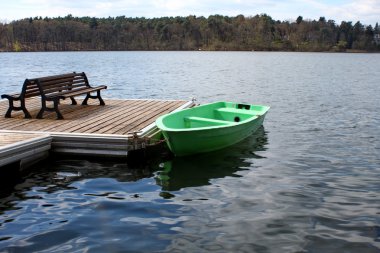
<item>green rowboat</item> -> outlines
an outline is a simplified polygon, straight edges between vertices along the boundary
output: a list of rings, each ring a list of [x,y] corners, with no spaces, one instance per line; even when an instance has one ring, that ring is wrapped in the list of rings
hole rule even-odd
[[[166,141],[171,151],[177,156],[183,156],[212,151],[224,148],[236,143],[251,135],[262,125],[265,116],[270,107],[269,106],[245,104],[229,102],[217,102],[206,104],[160,116],[156,121],[157,127],[161,130]]]

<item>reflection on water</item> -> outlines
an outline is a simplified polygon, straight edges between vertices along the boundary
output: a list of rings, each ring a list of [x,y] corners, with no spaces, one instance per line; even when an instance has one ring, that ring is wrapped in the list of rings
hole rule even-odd
[[[265,144],[267,144],[267,137],[262,126],[255,134],[237,144],[222,150],[186,157],[175,157],[171,160],[165,161],[159,165],[162,170],[157,173],[156,181],[162,187],[163,191],[177,191],[182,188],[209,185],[211,179],[227,177],[225,176],[240,177],[236,172],[250,167],[251,163],[250,158],[264,158],[254,152],[265,150]]]
[[[380,253],[380,183],[380,143],[379,134],[380,54],[279,53],[257,52],[64,52],[60,53],[0,53],[0,79],[1,94],[18,91],[24,78],[84,70],[94,84],[106,82],[109,86],[106,97],[121,98],[158,98],[181,99],[196,97],[200,103],[222,100],[271,105],[271,110],[267,116],[262,129],[255,135],[238,144],[221,151],[184,158],[178,158],[159,153],[148,162],[139,165],[110,160],[56,159],[35,167],[32,173],[15,180],[7,178],[0,186],[0,252],[266,252]]]
[[[0,247],[8,251],[59,251],[63,249],[71,251],[89,249],[96,252],[111,251],[116,249],[154,251],[167,249],[179,227],[186,223],[195,212],[191,206],[185,207],[189,200],[170,201],[183,189],[210,185],[212,180],[227,177],[240,177],[236,172],[248,168],[251,164],[246,160],[261,158],[256,152],[264,150],[267,139],[264,129],[260,128],[256,134],[227,149],[207,154],[184,158],[174,158],[169,161],[154,161],[134,167],[124,163],[88,161],[84,160],[67,160],[50,161],[25,177],[23,182],[16,184],[10,194],[0,199],[1,229]],[[118,247],[112,246],[117,241]]]
[[[149,179],[152,175],[151,169],[146,167],[130,167],[125,163],[86,161],[88,160],[62,160],[58,161],[51,161],[24,177],[24,181],[15,185],[13,191],[7,196],[0,199],[0,227],[1,231],[0,242],[0,249],[12,252],[46,252],[59,252],[91,249],[100,252],[112,252],[116,249],[113,244],[120,241],[126,244],[125,249],[132,248],[138,249],[141,238],[145,237],[149,240],[145,235],[151,229],[160,231],[164,233],[167,228],[158,224],[152,227],[146,226],[150,218],[155,219],[161,216],[159,210],[156,214],[152,213],[151,208],[161,210],[163,204],[157,198],[155,193],[159,188]],[[160,248],[160,241],[154,236],[150,238],[153,244],[146,243],[146,249]],[[165,205],[165,210],[175,209],[175,206]]]

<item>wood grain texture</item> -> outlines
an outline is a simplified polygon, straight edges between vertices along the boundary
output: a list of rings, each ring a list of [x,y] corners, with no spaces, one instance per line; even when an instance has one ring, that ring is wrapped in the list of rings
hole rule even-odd
[[[131,132],[139,131],[145,127],[153,123],[159,116],[172,111],[187,103],[187,101],[181,100],[127,100],[105,99],[107,105],[103,106],[99,106],[97,100],[89,101],[89,105],[72,105],[69,99],[61,102],[60,110],[66,119],[60,120],[56,120],[56,114],[53,112],[46,112],[43,119],[36,119],[41,103],[39,99],[32,98],[26,100],[26,106],[33,119],[24,119],[22,112],[12,112],[12,118],[3,118],[8,107],[8,101],[4,100],[0,102],[0,130],[21,131],[32,131],[48,133],[74,133],[97,134],[109,134],[126,135]]]
[[[21,133],[1,133],[0,131],[0,149],[5,146],[13,144],[20,142],[28,141],[29,140],[44,136],[44,134],[39,134]]]

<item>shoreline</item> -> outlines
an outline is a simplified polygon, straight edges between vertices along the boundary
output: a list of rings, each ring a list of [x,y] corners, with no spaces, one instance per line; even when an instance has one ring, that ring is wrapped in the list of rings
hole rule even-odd
[[[288,51],[282,50],[206,50],[202,49],[196,50],[58,50],[36,51],[6,51],[0,49],[0,53],[42,53],[47,52],[45,53],[64,52],[273,52],[296,53],[347,53],[351,54],[366,53],[373,54],[380,53],[380,51],[370,51],[362,50],[350,49],[343,51],[333,51],[335,50],[327,51],[298,51],[286,50]]]

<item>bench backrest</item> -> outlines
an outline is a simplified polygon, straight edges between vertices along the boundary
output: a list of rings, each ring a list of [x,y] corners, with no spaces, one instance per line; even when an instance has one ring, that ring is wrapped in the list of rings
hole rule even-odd
[[[73,73],[37,78],[30,79],[26,79],[23,85],[22,92],[23,96],[26,98],[37,96],[53,95],[57,93],[68,91],[72,91],[84,89],[90,87],[88,80],[84,72],[80,73],[73,72]]]
[[[52,95],[63,92],[68,91],[74,91],[84,89],[90,87],[88,80],[84,72],[80,73],[74,73],[70,73],[61,75],[44,77],[35,79],[37,85],[42,95]]]
[[[40,96],[40,90],[37,84],[36,79],[26,79],[24,82],[22,89],[21,96],[23,96],[25,98],[33,97],[36,96]]]

